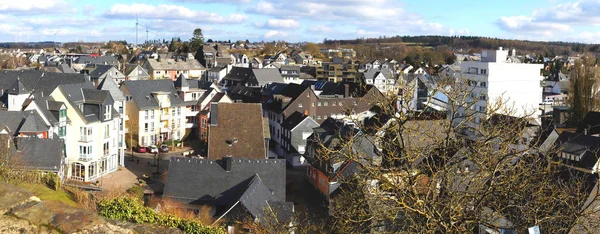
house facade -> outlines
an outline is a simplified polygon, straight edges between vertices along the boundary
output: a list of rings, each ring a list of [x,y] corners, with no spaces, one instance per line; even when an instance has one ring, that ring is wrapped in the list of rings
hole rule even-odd
[[[171,59],[159,59],[153,60],[155,59],[149,59],[143,64],[143,68],[147,70],[152,79],[170,79],[173,81],[175,81],[179,75],[183,74],[187,78],[191,78],[198,79],[204,77],[206,72],[206,68],[200,64],[197,60],[193,59],[177,59],[179,58]]]
[[[133,135],[133,138],[137,140],[138,145],[143,146],[147,146],[168,140],[180,140],[186,134],[186,105],[182,98],[180,97],[171,80],[143,80],[141,81],[127,81],[122,84],[120,88],[126,98],[126,112],[128,119],[131,123],[128,123],[128,133]]]

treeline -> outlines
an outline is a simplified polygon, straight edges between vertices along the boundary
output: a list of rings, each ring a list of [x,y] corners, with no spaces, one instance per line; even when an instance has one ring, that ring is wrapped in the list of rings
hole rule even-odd
[[[415,45],[427,47],[436,47],[445,45],[455,49],[461,49],[466,52],[477,52],[483,49],[495,49],[499,47],[510,48],[514,48],[523,53],[534,53],[538,55],[550,56],[559,55],[571,55],[575,53],[591,52],[595,53],[600,52],[600,45],[596,44],[590,44],[558,41],[552,42],[533,41],[523,40],[512,40],[486,37],[470,36],[440,36],[433,35],[429,36],[399,36],[387,37],[383,36],[378,38],[360,38],[349,40],[331,40],[325,39],[323,43],[326,45],[347,45],[370,44],[395,43],[404,43],[408,45]]]

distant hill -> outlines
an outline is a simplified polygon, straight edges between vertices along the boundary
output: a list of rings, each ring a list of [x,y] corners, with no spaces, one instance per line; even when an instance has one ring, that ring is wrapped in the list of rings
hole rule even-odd
[[[351,40],[331,40],[325,39],[323,43],[330,46],[337,45],[382,44],[396,44],[401,43],[407,46],[415,46],[430,47],[447,46],[456,50],[461,49],[466,52],[478,52],[484,49],[494,49],[500,47],[519,50],[518,54],[527,53],[534,53],[537,55],[549,56],[560,55],[571,55],[579,53],[588,52],[596,53],[600,52],[600,44],[591,44],[557,41],[551,42],[520,40],[512,40],[495,38],[472,36],[440,36],[430,35],[428,36],[402,36],[371,38],[359,38]]]

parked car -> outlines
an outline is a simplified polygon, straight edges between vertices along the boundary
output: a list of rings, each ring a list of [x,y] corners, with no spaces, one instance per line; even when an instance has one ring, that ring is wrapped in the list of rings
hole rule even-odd
[[[168,146],[163,144],[163,145],[160,146],[159,151],[162,152],[169,152],[169,148]]]
[[[155,145],[149,145],[151,146],[147,146],[147,152],[150,153],[157,153],[159,152],[157,146]]]
[[[146,151],[146,147],[139,146],[138,145],[135,149],[136,152],[141,153],[146,153],[147,149]]]

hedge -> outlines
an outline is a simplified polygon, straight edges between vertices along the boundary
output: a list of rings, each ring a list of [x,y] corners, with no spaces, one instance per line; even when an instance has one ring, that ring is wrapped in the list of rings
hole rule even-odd
[[[160,214],[148,207],[143,206],[142,202],[138,198],[124,197],[120,197],[115,199],[102,201],[98,203],[97,210],[100,215],[109,219],[125,221],[137,223],[147,223],[170,227],[177,228],[187,233],[194,234],[224,234],[226,233],[224,229],[217,227],[210,227],[202,224],[195,220],[185,219],[166,214]]]

